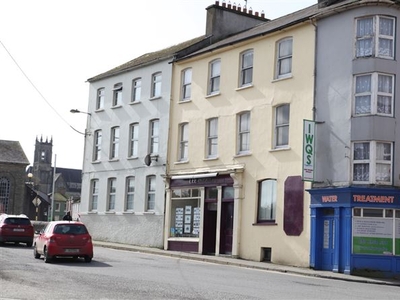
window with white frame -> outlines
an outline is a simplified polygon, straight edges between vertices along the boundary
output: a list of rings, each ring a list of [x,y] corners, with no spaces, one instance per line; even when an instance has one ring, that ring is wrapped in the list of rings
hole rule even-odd
[[[91,195],[90,206],[90,210],[97,210],[98,206],[98,202],[99,186],[99,180],[97,179],[93,179],[91,182]]]
[[[258,212],[257,221],[258,223],[267,222],[274,222],[276,213],[276,199],[277,181],[274,179],[266,179],[258,182]]]
[[[188,138],[189,134],[188,133],[189,127],[188,123],[182,123],[184,124],[180,124],[179,129],[180,138],[179,145],[179,161],[187,161],[188,159]]]
[[[158,154],[159,148],[159,120],[153,120],[151,121],[150,122],[150,153],[153,154]]]
[[[139,102],[141,98],[141,88],[142,82],[141,78],[137,78],[132,81],[132,97],[131,102]]]
[[[289,104],[285,104],[283,105],[277,106],[275,109],[275,148],[284,147],[288,146],[289,144],[289,130],[290,110],[290,106]]]
[[[126,178],[126,199],[125,210],[133,210],[134,208],[134,203],[135,185],[135,177],[131,176]]]
[[[239,87],[242,87],[247,86],[252,84],[253,78],[253,50],[248,50],[242,53],[241,52],[240,61],[240,78]]]
[[[99,110],[104,108],[105,89],[103,88],[99,88],[97,91],[96,108],[96,110]]]
[[[120,129],[119,127],[115,127],[111,128],[111,144],[110,155],[110,159],[113,159],[118,158],[119,148]]]
[[[102,132],[101,130],[97,130],[94,132],[93,155],[93,161],[99,161],[101,158],[101,150],[102,136]]]
[[[109,178],[108,183],[108,207],[107,207],[109,211],[111,210],[115,210],[116,196],[116,178]]]
[[[218,118],[212,118],[207,120],[207,158],[214,158],[218,156]]]
[[[161,91],[162,77],[162,73],[160,72],[152,75],[152,84],[151,97],[154,98],[161,97]]]
[[[394,84],[394,76],[389,74],[373,73],[365,74],[355,76],[355,88],[354,115],[366,115],[375,114],[389,116],[393,115]]]
[[[392,180],[392,155],[393,147],[392,143],[372,141],[368,142],[353,142],[353,182],[357,183],[372,184],[391,184]]]
[[[58,201],[56,204],[55,202],[55,210],[56,212],[60,212],[60,209],[61,205]]]
[[[181,94],[182,92],[181,100],[184,101],[190,100],[191,96],[191,91],[192,73],[192,68],[188,68],[182,71],[182,89]]]
[[[250,112],[244,112],[239,114],[237,118],[238,122],[238,139],[237,141],[238,145],[237,149],[238,154],[241,154],[248,153],[250,149]]]
[[[128,154],[129,152],[129,157],[134,158],[138,157],[139,136],[139,125],[138,123],[134,123],[130,125],[130,129],[129,136],[130,138],[129,143],[129,147]]]
[[[394,39],[395,35],[395,19],[387,16],[368,16],[370,17],[361,18],[356,20],[356,57],[377,57],[389,59],[394,59],[394,49],[395,43]]]
[[[293,44],[293,40],[290,36],[290,38],[286,38],[282,40],[278,41],[277,46],[276,77],[277,79],[291,76],[292,70],[292,64]]]
[[[221,65],[221,61],[222,60],[218,59],[213,61],[209,64],[209,79],[208,94],[211,95],[216,94],[220,92],[220,79]]]
[[[156,176],[152,175],[147,177],[147,204],[146,210],[149,211],[154,211],[155,209],[155,205],[156,187]]]
[[[114,85],[113,92],[113,106],[117,106],[122,105],[122,87],[123,89],[122,83],[118,83]]]

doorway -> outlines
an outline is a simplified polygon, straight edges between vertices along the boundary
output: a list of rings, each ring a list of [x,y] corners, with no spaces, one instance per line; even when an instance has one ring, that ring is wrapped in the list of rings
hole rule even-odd
[[[221,218],[220,239],[220,254],[232,255],[232,252],[233,230],[234,208],[234,204],[233,200],[228,202],[222,202]]]
[[[334,208],[330,209],[324,209],[322,219],[321,218],[322,224],[322,229],[321,231],[322,235],[322,239],[320,239],[322,248],[321,259],[322,265],[321,263],[322,270],[327,270],[332,271],[334,263],[334,252],[335,246],[334,239],[335,233],[335,229]]]

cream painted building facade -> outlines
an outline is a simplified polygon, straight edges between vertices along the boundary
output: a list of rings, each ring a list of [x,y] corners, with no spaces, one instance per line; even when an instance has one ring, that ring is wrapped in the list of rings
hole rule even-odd
[[[174,62],[172,81],[172,89],[166,186],[166,216],[164,236],[164,248],[169,250],[192,251],[204,254],[223,255],[258,261],[268,261],[290,265],[309,266],[310,231],[308,182],[302,182],[303,128],[303,119],[313,120],[314,60],[315,28],[307,19],[295,13],[282,20],[277,19],[220,42]]]

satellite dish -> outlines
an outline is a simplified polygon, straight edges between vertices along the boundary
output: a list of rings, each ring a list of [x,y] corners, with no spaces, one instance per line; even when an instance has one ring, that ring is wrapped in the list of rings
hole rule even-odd
[[[146,166],[150,166],[151,162],[151,158],[150,154],[147,154],[144,160],[144,162]]]

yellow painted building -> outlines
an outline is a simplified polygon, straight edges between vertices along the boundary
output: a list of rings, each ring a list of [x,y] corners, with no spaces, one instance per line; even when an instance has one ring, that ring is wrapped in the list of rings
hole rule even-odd
[[[310,8],[280,19],[267,22],[243,33],[228,38],[174,62],[172,80],[169,144],[166,183],[166,211],[164,249],[195,252],[214,255],[227,255],[248,260],[265,261],[300,266],[309,266],[310,235],[308,182],[302,181],[303,131],[303,119],[313,120],[314,64],[315,28],[306,16],[314,11]]]

